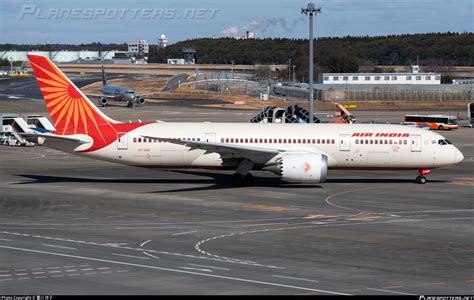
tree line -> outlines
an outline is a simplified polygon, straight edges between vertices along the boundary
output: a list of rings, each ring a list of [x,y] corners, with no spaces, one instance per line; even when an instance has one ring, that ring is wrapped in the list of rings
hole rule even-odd
[[[376,66],[406,65],[418,63],[424,66],[474,66],[474,33],[448,33],[407,34],[383,36],[362,36],[326,37],[315,40],[314,67],[315,76],[323,72],[357,72],[360,66],[372,66],[377,71]],[[263,39],[201,38],[178,42],[163,49],[152,47],[149,56],[149,62],[166,63],[167,58],[182,58],[182,48],[194,48],[197,52],[196,63],[246,64],[291,64],[296,66],[296,75],[299,80],[303,79],[308,70],[308,39],[270,38]]]

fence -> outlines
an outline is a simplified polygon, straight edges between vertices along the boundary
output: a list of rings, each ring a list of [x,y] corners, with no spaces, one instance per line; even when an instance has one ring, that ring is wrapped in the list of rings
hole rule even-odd
[[[259,82],[240,79],[212,79],[208,80],[204,80],[184,83],[179,86],[186,85],[192,86],[195,89],[209,91],[225,93],[232,94],[245,94],[253,96],[257,96],[261,93],[269,93],[269,88],[271,83],[265,81]]]
[[[473,100],[473,92],[471,87],[467,86],[458,88],[448,88],[441,86],[437,88],[412,88],[408,89],[398,88],[383,88],[361,89],[337,89],[333,88],[323,89],[315,89],[314,94],[314,99],[321,101],[338,101],[342,100],[353,101],[369,101],[373,100],[386,101],[442,101]],[[284,96],[308,98],[308,89],[303,87],[277,86],[273,86],[273,93]]]

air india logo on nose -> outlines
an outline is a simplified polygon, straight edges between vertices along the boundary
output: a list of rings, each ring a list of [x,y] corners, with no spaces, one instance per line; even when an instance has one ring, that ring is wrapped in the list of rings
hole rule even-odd
[[[310,171],[311,169],[311,164],[307,162],[305,162],[304,165],[304,171],[305,173]]]

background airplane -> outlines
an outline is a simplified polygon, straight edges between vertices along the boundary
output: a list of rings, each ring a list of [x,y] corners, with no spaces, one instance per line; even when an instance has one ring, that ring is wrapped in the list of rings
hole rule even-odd
[[[124,86],[115,86],[107,84],[107,81],[104,66],[102,66],[102,83],[101,92],[104,94],[88,94],[88,96],[94,97],[98,97],[99,99],[98,103],[104,107],[109,105],[109,100],[114,101],[127,101],[127,107],[133,108],[134,102],[139,105],[143,105],[145,102],[145,96],[146,96],[158,93],[138,94],[136,93],[133,88]]]

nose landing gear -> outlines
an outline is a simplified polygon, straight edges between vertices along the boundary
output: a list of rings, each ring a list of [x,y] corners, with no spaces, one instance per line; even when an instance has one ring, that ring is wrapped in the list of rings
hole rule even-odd
[[[427,177],[426,179],[425,175],[429,175],[431,173],[431,169],[421,169],[419,170],[419,174],[416,178],[415,182],[419,184],[425,184],[427,180]]]

